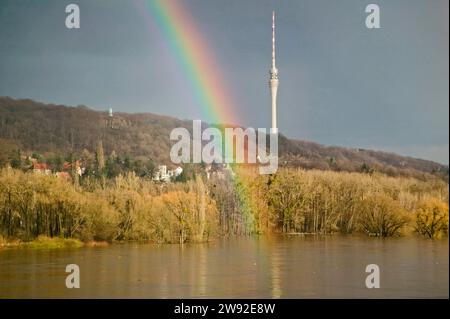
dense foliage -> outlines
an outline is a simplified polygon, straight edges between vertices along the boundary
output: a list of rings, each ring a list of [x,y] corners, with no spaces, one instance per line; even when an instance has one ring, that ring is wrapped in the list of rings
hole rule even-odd
[[[215,206],[206,193],[204,185],[201,179],[182,184],[158,185],[139,178],[134,174],[121,175],[103,185],[99,180],[91,178],[84,181],[81,186],[74,186],[71,182],[55,177],[6,169],[0,172],[0,234],[8,238],[19,238],[23,240],[31,240],[40,235],[51,237],[75,237],[84,241],[97,240],[150,240],[156,242],[206,241],[217,223],[215,219]]]
[[[322,171],[314,170],[308,171],[297,169],[281,169],[278,173],[272,176],[259,175],[248,170],[241,171],[240,186],[247,194],[247,202],[242,212],[252,211],[253,231],[260,233],[273,232],[296,233],[333,233],[338,232],[346,234],[360,232],[375,236],[388,237],[416,230],[424,236],[422,224],[432,224],[435,231],[439,230],[441,234],[448,233],[448,184],[438,179],[423,181],[411,178],[390,177],[380,174],[369,174]],[[435,225],[423,216],[435,211],[433,218]],[[233,199],[229,198],[227,205],[232,205]],[[435,203],[430,207],[429,202]]]
[[[0,171],[0,236],[13,239],[32,240],[39,236],[75,238],[85,241],[141,240],[176,243],[205,241],[217,236],[278,232],[289,233],[364,233],[375,236],[394,236],[414,231],[431,239],[448,234],[448,184],[438,179],[425,181],[409,178],[396,178],[375,174],[370,174],[282,169],[276,174],[271,176],[259,175],[251,169],[236,169],[237,175],[234,179],[213,177],[208,180],[200,175],[184,182],[170,183],[157,183],[130,172],[111,178],[91,176],[81,178],[77,183],[51,175],[38,174],[9,168]]]

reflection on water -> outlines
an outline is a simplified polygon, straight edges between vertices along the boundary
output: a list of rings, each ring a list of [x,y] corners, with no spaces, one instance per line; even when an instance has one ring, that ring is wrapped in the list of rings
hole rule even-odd
[[[274,250],[270,259],[271,263],[271,277],[272,287],[271,285],[272,298],[276,299],[281,298],[281,263],[280,252],[279,250]]]
[[[59,250],[45,250],[9,249],[0,251],[0,298],[7,298],[161,298],[349,298],[430,297],[449,298],[448,240],[435,241],[413,238],[381,239],[350,237],[276,237],[272,238],[250,238],[228,239],[205,244],[185,245],[166,245],[130,244],[105,247]],[[379,265],[381,272],[381,289],[367,289],[365,285],[365,266],[373,263]],[[65,285],[65,266],[72,263],[80,265],[81,289],[67,289]]]

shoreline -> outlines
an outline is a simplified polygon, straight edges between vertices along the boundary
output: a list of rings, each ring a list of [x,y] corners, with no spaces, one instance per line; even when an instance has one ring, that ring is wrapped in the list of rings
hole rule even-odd
[[[40,236],[33,240],[29,241],[22,241],[18,239],[11,239],[9,240],[0,236],[0,251],[3,249],[25,249],[38,250],[42,249],[49,250],[69,248],[86,248],[105,247],[130,243],[136,243],[162,245],[187,245],[209,243],[214,241],[214,240],[199,242],[187,242],[182,244],[176,243],[157,243],[147,240],[139,240],[117,241],[110,242],[102,241],[92,241],[84,242],[75,238],[65,238]],[[288,234],[276,234],[276,236],[295,238],[328,237],[332,237],[336,236],[340,238],[347,237],[352,238],[359,237],[363,237],[367,239],[387,239],[380,236],[369,236],[360,233],[356,234],[340,234],[332,233],[328,234],[310,233],[290,233]],[[437,241],[448,240],[448,236],[432,239],[423,237],[413,233],[409,233],[401,236],[388,237],[391,238],[421,238],[425,240]],[[258,235],[254,236],[227,236],[221,237],[218,239],[227,239],[241,237],[261,237],[261,235]],[[264,237],[273,237],[274,234],[270,235],[262,235]]]
[[[111,244],[103,241],[98,242],[94,241],[84,242],[78,239],[74,238],[64,238],[54,237],[40,236],[35,239],[30,241],[23,241],[16,239],[8,240],[0,236],[0,249],[31,249],[35,250],[44,249],[54,249],[71,248],[94,247],[105,247]]]

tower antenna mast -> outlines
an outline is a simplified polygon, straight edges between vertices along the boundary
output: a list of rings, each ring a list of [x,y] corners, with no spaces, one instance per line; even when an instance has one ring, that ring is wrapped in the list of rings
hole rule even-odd
[[[272,13],[272,65],[270,71],[270,75],[269,86],[271,91],[272,107],[272,129],[274,133],[278,133],[277,122],[277,91],[279,83],[278,74],[278,70],[276,67],[275,44],[275,10]]]
[[[272,14],[272,69],[276,69],[275,44],[275,11],[273,11]]]

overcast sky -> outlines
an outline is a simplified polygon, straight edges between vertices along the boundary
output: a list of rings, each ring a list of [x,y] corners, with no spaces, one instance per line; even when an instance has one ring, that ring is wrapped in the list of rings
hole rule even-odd
[[[329,145],[370,148],[428,159],[448,164],[449,138],[448,0],[366,0],[184,0],[185,4],[210,48],[237,103],[239,118],[237,124],[255,127],[270,127],[270,102],[268,82],[271,48],[271,10],[277,11],[277,64],[280,75],[278,107],[278,126],[285,135]],[[129,112],[148,112],[169,115],[184,119],[206,119],[191,97],[187,82],[157,29],[150,29],[131,1],[109,0],[39,0],[0,0],[0,95],[70,105],[86,105],[99,110],[112,109]],[[71,2],[79,4],[81,11],[81,29],[69,31],[65,26],[65,6]],[[381,7],[381,29],[370,30],[365,27],[365,6],[373,1]]]

